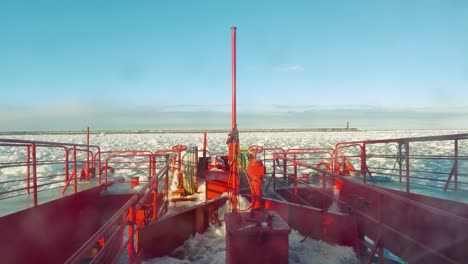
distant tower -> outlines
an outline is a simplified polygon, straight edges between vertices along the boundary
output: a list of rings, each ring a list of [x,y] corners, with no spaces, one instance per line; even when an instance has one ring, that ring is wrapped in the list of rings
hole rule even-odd
[[[348,131],[349,127],[349,121],[347,121],[346,128]]]

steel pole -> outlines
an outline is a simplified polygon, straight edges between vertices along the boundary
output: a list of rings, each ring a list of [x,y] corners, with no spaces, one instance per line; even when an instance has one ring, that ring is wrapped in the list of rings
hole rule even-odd
[[[458,140],[459,139],[455,140],[454,149],[455,154],[454,169],[454,187],[455,191],[458,191],[458,163],[459,147]]]
[[[135,213],[134,204],[133,204],[129,207],[128,212],[128,243],[127,247],[128,253],[128,263],[134,263],[135,258],[134,243],[134,235]]]
[[[65,152],[65,169],[64,167],[65,173],[65,185],[68,182],[69,178],[69,148],[66,147],[64,148]]]
[[[100,186],[101,184],[101,178],[102,174],[101,167],[101,152],[99,147],[98,149],[98,164],[96,169],[98,174],[98,182]]]
[[[232,45],[232,127],[233,129],[237,127],[236,112],[236,27],[232,27],[231,29]]]
[[[37,166],[36,153],[36,145],[34,142],[31,146],[32,164],[33,183],[33,196],[34,206],[37,206],[38,204],[37,184],[37,169],[36,164]]]
[[[31,146],[28,145],[26,149],[26,161],[27,165],[26,178],[26,190],[27,194],[30,194],[30,155],[30,150]]]
[[[76,149],[76,145],[73,145],[73,168],[74,174],[73,172],[74,176],[74,193],[77,193],[77,175],[78,171],[77,170]]]
[[[405,147],[406,151],[405,155],[406,171],[406,192],[410,192],[410,172],[409,155],[409,150],[410,152],[409,146],[409,142],[405,142]]]
[[[89,139],[89,127],[87,127],[86,132],[86,159],[85,174],[85,178],[87,182],[89,179],[89,147],[90,140]]]

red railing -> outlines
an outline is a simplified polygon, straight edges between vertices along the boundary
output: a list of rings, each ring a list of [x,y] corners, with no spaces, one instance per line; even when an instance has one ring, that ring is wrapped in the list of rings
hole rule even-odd
[[[91,148],[95,149],[98,154],[100,150],[98,146],[91,145],[51,142],[26,140],[12,139],[0,139],[0,151],[4,153],[12,153],[19,154],[20,157],[0,163],[0,169],[11,168],[24,169],[26,175],[25,179],[20,179],[15,175],[11,176],[15,179],[8,179],[0,182],[0,199],[3,199],[18,195],[19,192],[24,191],[28,195],[32,194],[34,206],[38,205],[38,191],[53,188],[58,188],[63,186],[68,182],[74,179],[74,192],[77,193],[77,184],[76,177],[78,170],[78,164],[90,164],[90,161],[81,156],[77,157],[76,152],[81,151],[89,153],[87,149]],[[58,169],[51,168],[50,171],[38,172],[38,168],[50,168],[51,165],[61,165],[62,163],[64,167],[62,172]],[[57,159],[55,149],[64,149],[64,154],[63,159]],[[69,164],[73,163],[71,178]],[[40,179],[45,180],[45,183],[37,183]],[[69,157],[71,151],[73,155],[71,161]],[[25,187],[17,187],[23,182]],[[54,180],[58,177],[64,179]],[[37,155],[39,151],[41,155]]]
[[[385,176],[405,184],[406,192],[411,192],[411,186],[418,185],[446,190],[461,191],[468,191],[468,180],[462,180],[468,177],[468,166],[460,167],[461,162],[465,165],[468,163],[468,155],[467,151],[461,152],[459,145],[462,143],[468,144],[468,134],[458,134],[454,135],[408,138],[346,142],[337,143],[335,147],[335,162],[338,166],[337,173],[344,175],[350,172],[345,167],[345,160],[349,158],[356,168],[355,172],[361,177],[363,183],[372,182],[376,181],[374,176]],[[437,144],[441,145],[442,149],[437,149]],[[389,153],[389,149],[393,149],[394,153]]]
[[[65,263],[78,263],[96,243],[103,236],[110,233],[109,237],[103,247],[91,261],[90,263],[102,263],[105,256],[113,256],[112,260],[106,259],[106,262],[115,263],[120,259],[126,248],[127,252],[128,263],[140,263],[139,257],[140,251],[135,243],[135,237],[142,225],[137,225],[136,220],[136,212],[141,209],[147,200],[153,195],[153,198],[151,206],[153,209],[152,219],[157,218],[163,208],[161,204],[157,204],[158,198],[158,194],[162,194],[167,200],[168,190],[169,157],[166,154],[164,167],[155,174],[151,174],[147,183],[135,194],[116,212],[102,225],[100,229],[83,244]],[[134,157],[140,157],[145,156],[151,161],[156,160],[156,154],[134,154]],[[118,239],[122,239],[122,234],[126,228],[128,232],[126,241],[118,241]],[[128,158],[132,155],[118,155],[112,157],[122,156]],[[119,247],[117,249],[113,247],[117,241]],[[161,188],[160,182],[164,183]],[[108,161],[112,158],[108,156]]]
[[[293,182],[294,188],[297,192],[297,187],[299,175],[304,178],[308,178],[313,170],[307,167],[298,167],[295,162],[300,162],[313,164],[313,168],[322,168],[322,164],[329,172],[333,165],[333,149],[327,148],[292,148],[282,152],[278,151],[272,154],[273,166],[271,172],[271,177],[266,188],[267,190],[272,180],[273,182],[273,189],[275,190],[280,186],[286,186]],[[277,175],[282,175],[283,177],[277,177]]]
[[[423,259],[431,259],[436,263],[460,263],[460,246],[459,241],[466,241],[467,236],[453,237],[458,231],[468,229],[468,219],[463,217],[407,198],[382,189],[358,183],[345,176],[337,175],[332,172],[315,168],[315,164],[308,164],[291,158],[287,158],[285,154],[277,153],[273,157],[298,167],[309,168],[321,174],[318,184],[311,183],[309,179],[299,179],[293,175],[287,175],[301,185],[301,189],[312,190],[319,192],[322,198],[319,208],[325,211],[330,209],[330,203],[325,200],[334,201],[338,206],[339,212],[351,213],[357,216],[360,234],[359,239],[362,255],[366,263],[373,263],[376,253],[379,258],[379,263],[393,263],[392,259],[388,258],[384,255],[384,249],[394,250],[405,255],[400,255],[403,259],[407,258],[418,263]],[[390,217],[397,209],[416,212],[423,221],[416,218],[408,218],[403,215],[399,217]],[[308,202],[307,197],[302,197],[297,194],[297,189],[286,188],[281,191],[286,191],[293,195],[298,195],[296,200],[307,206],[318,206]],[[436,238],[430,239],[426,234],[437,229]],[[346,198],[340,197],[343,186],[348,190]],[[418,222],[425,226],[415,230],[414,224]],[[384,206],[392,206],[392,211],[384,210]],[[404,250],[405,248],[417,249],[421,252]],[[438,248],[433,245],[443,244],[444,248]],[[355,189],[351,194],[349,189]],[[406,246],[401,250],[401,244]],[[366,241],[365,237],[372,238]],[[453,240],[457,242],[449,243]]]

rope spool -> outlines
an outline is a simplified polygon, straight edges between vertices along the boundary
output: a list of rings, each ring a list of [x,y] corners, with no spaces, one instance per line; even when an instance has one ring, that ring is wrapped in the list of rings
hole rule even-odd
[[[198,170],[198,150],[196,146],[187,148],[187,152],[185,154],[182,159],[183,167],[182,171],[183,173],[183,188],[188,196],[195,193],[198,191],[198,183],[197,179],[198,175],[197,176]]]

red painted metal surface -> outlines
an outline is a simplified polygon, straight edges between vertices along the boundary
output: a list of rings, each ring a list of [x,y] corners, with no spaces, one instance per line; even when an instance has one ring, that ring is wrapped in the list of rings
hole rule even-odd
[[[267,198],[263,198],[265,202],[265,207],[270,210],[277,212],[281,217],[285,221],[293,228],[299,231],[302,235],[310,237],[313,239],[326,241],[330,243],[335,244],[352,247],[357,254],[359,252],[358,235],[357,223],[356,222],[355,217],[346,213],[330,212],[316,207],[300,205],[299,203],[294,203],[276,200]]]
[[[206,201],[218,197],[222,194],[229,191],[229,180],[230,172],[228,171],[205,171],[206,197]]]
[[[265,212],[257,211],[253,215],[250,213],[229,213],[225,215],[226,227],[226,263],[230,264],[241,263],[249,264],[260,263],[288,263],[288,238],[290,231],[290,227],[276,212],[272,211]]]
[[[141,250],[141,258],[146,259],[168,255],[188,238],[197,232],[202,233],[205,231],[209,224],[209,212],[215,210],[226,203],[226,197],[219,197],[213,200],[188,208],[169,217],[162,217],[155,220],[148,225],[144,227],[139,231],[138,242],[138,246]]]
[[[139,210],[148,210],[155,207],[157,211],[164,210],[163,198],[167,197],[168,187],[167,183],[169,168],[168,158],[167,157],[165,169],[161,170],[135,194],[128,199],[125,204],[119,206],[118,210],[104,223],[100,227],[74,254],[69,257],[66,263],[74,263],[83,258],[84,254],[92,247],[97,239],[112,231],[116,224],[116,220],[121,220],[118,224],[118,228],[113,234],[117,237],[118,233],[122,233],[126,226],[128,229],[128,239],[118,247],[105,247],[97,254],[106,255],[113,255],[113,262],[116,262],[126,247],[127,249],[129,263],[138,263],[141,250],[135,242],[136,236],[142,227],[154,218],[140,220],[136,217]],[[158,187],[161,180],[165,182],[163,189],[159,191]],[[158,216],[159,214],[153,212],[152,216]],[[157,198],[153,200],[154,192]],[[154,206],[150,203],[158,203]],[[158,193],[163,194],[158,196]],[[148,213],[147,215],[152,215]]]
[[[463,263],[468,257],[466,250],[468,243],[468,233],[459,231],[468,229],[468,219],[396,194],[395,191],[389,192],[385,190],[364,185],[350,181],[344,181],[340,199],[350,205],[357,217],[360,235],[369,237],[375,241],[381,241],[383,246],[410,263]],[[452,201],[438,199],[439,206],[454,208]],[[435,200],[431,199],[434,204]]]
[[[112,209],[109,205],[101,208],[99,203],[100,199],[99,195],[101,188],[98,187],[43,204],[37,206],[29,209],[20,211],[0,218],[0,234],[2,234],[2,239],[0,239],[0,256],[2,256],[2,263],[63,263],[92,233],[96,231],[101,221],[101,217],[105,210]]]
[[[339,209],[350,212],[356,216],[358,227],[358,235],[360,239],[360,252],[364,252],[369,249],[371,253],[377,253],[386,248],[403,259],[412,263],[461,263],[468,258],[468,252],[462,250],[468,246],[468,233],[459,231],[468,229],[468,221],[466,214],[460,215],[452,214],[464,208],[458,203],[454,204],[454,201],[426,197],[406,192],[398,192],[406,195],[397,195],[398,191],[387,191],[381,188],[373,187],[338,176],[325,171],[319,171],[331,179],[340,180],[339,196],[328,193],[328,187],[333,181],[322,179],[322,188],[311,186],[306,187],[318,192],[315,197],[325,196],[337,200]],[[291,195],[286,199],[298,199],[293,202],[311,204],[315,206],[310,194],[305,195],[298,192],[297,196]],[[304,167],[313,168],[311,165],[289,159],[288,161]],[[362,253],[362,257],[369,261],[373,258],[373,254]],[[369,237],[375,243],[370,245],[363,237]],[[325,203],[322,210],[327,210],[329,206]],[[279,154],[277,158],[283,158]],[[301,184],[307,185],[306,181]],[[293,192],[284,190],[288,193]]]

